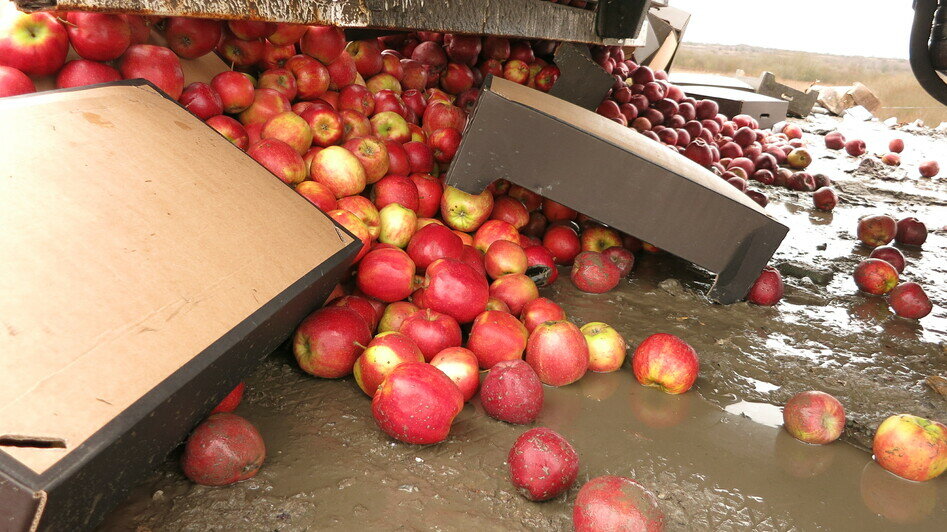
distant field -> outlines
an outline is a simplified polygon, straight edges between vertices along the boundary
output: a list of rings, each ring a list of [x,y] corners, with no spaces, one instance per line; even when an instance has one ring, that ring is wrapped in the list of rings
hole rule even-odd
[[[901,122],[912,122],[920,117],[930,128],[947,121],[947,108],[926,94],[914,78],[907,60],[842,56],[788,51],[742,46],[730,46],[695,44],[684,44],[679,50],[673,65],[674,70],[714,73],[732,75],[738,70],[744,71],[747,76],[757,76],[767,70],[773,72],[780,82],[798,89],[807,89],[811,84],[832,85],[850,85],[857,80],[870,88],[882,102],[883,108],[876,113],[881,120],[894,116]]]

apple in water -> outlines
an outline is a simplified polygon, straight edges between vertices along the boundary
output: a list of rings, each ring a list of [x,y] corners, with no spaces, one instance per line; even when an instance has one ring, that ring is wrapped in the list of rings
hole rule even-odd
[[[355,380],[360,389],[370,397],[374,397],[379,387],[388,375],[401,364],[409,362],[424,362],[424,357],[411,338],[404,334],[397,332],[385,332],[377,335],[369,342],[362,353],[355,362],[353,369]]]
[[[674,394],[684,393],[692,387],[697,378],[699,367],[698,357],[696,351],[682,339],[674,335],[665,333],[658,333],[650,336],[641,343],[633,354],[632,365],[635,376],[638,382],[646,386],[656,387],[667,393]]]
[[[378,426],[391,437],[409,444],[428,444],[439,443],[447,438],[453,420],[463,407],[464,398],[456,384],[443,372],[432,365],[421,362],[407,362],[396,367],[384,381],[372,400],[372,412]]]
[[[262,466],[266,456],[265,444],[258,430],[247,420],[233,413],[224,412],[211,415],[197,426],[188,438],[181,456],[181,465],[184,475],[194,483],[207,486],[224,486],[254,477]]]
[[[627,348],[624,338],[613,328],[604,322],[590,322],[580,328],[587,342],[589,354],[589,361],[588,370],[595,372],[610,372],[618,370],[624,362]]]
[[[897,222],[891,216],[883,215],[871,215],[863,218],[859,220],[857,228],[857,236],[860,241],[872,248],[888,244],[894,239],[897,233]]]
[[[293,338],[293,352],[302,370],[316,376],[326,378],[341,378],[351,373],[355,362],[371,339],[370,325],[354,309],[343,307],[325,307],[309,315],[297,328]]]
[[[926,481],[935,478],[947,470],[947,426],[935,421],[907,414],[902,414],[889,417],[880,424],[875,434],[872,449],[875,461],[885,469],[903,478],[916,481]]]
[[[889,263],[883,260],[875,258],[869,258],[859,263],[856,267],[854,273],[854,280],[859,289],[869,294],[876,295],[883,295],[891,291],[899,283],[899,278],[897,270]]]
[[[552,285],[558,278],[558,272],[557,265],[551,251],[542,245],[531,245],[524,248],[524,253],[526,254],[528,263],[527,274],[537,286],[542,287]]]
[[[890,263],[897,270],[898,274],[902,273],[906,265],[906,261],[904,256],[900,250],[895,247],[889,245],[876,247],[869,255],[869,258],[875,258],[883,260]]]
[[[480,369],[488,370],[500,362],[521,359],[526,346],[529,333],[520,321],[510,314],[502,311],[487,310],[477,316],[473,323],[466,347],[476,355]]]
[[[928,233],[926,225],[915,217],[905,217],[897,222],[897,228],[895,236],[895,241],[899,244],[913,246],[922,246],[927,239]]]
[[[543,385],[530,365],[521,359],[498,362],[492,368],[484,379],[480,391],[480,400],[485,412],[495,419],[514,424],[529,424],[535,421],[543,407],[544,397]]]
[[[14,68],[29,76],[45,76],[54,74],[63,66],[70,45],[67,31],[61,23],[50,13],[39,12],[30,14],[18,13],[14,16],[6,17],[0,28],[0,65]]]
[[[888,293],[888,302],[892,309],[898,316],[910,319],[920,319],[928,315],[932,311],[933,306],[929,298],[921,286],[913,282],[899,284]]]
[[[773,306],[782,299],[784,291],[784,285],[779,271],[769,265],[763,269],[760,275],[751,287],[747,295],[747,301],[753,304],[764,306]]]
[[[495,279],[489,288],[489,296],[501,300],[509,307],[512,314],[517,316],[521,313],[524,306],[529,302],[539,297],[538,288],[531,278],[523,274],[508,274]]]
[[[439,352],[430,360],[430,364],[445,373],[455,383],[462,394],[465,403],[470,401],[477,392],[480,385],[478,362],[475,355],[468,349],[461,347],[449,347]]]
[[[566,492],[574,483],[578,474],[579,464],[578,455],[570,443],[555,431],[547,428],[534,428],[523,433],[516,441],[510,451],[507,460],[512,484],[521,495],[532,501],[543,501],[552,499]]]
[[[660,531],[664,529],[665,517],[658,505],[657,499],[652,493],[630,478],[609,475],[594,478],[587,482],[579,491],[573,509],[573,525],[576,532],[596,532],[608,530]]]
[[[582,332],[571,322],[563,320],[538,324],[529,336],[525,359],[533,368],[543,383],[552,386],[563,386],[579,380],[587,372],[589,361],[588,345]]]
[[[616,287],[623,276],[617,264],[599,252],[593,251],[583,251],[575,257],[571,272],[570,277],[576,287],[585,292],[592,293],[604,293]]]
[[[519,317],[530,334],[540,324],[551,321],[561,321],[566,320],[566,315],[562,307],[550,299],[541,297],[529,302],[524,306]]]
[[[785,405],[783,411],[784,427],[793,437],[806,443],[815,444],[827,444],[839,439],[844,429],[846,420],[844,408],[836,398],[829,394],[818,391],[807,391],[795,395]]]

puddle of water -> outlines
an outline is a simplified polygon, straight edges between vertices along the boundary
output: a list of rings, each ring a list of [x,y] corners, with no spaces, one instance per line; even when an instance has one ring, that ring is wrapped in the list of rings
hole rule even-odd
[[[741,401],[725,407],[724,410],[729,413],[742,416],[764,425],[771,427],[780,427],[783,421],[781,408],[771,404],[746,401]]]

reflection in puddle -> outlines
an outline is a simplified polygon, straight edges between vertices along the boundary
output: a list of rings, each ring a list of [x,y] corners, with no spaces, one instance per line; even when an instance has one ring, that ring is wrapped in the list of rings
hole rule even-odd
[[[760,403],[740,400],[739,402],[727,406],[723,409],[731,414],[744,416],[760,424],[772,427],[778,427],[782,425],[783,419],[781,409],[777,406],[766,403]]]

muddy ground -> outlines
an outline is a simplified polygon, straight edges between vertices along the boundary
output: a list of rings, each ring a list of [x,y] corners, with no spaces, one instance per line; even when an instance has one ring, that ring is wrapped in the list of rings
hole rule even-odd
[[[572,386],[546,390],[546,405],[537,425],[554,428],[574,443],[582,461],[579,481],[567,494],[547,503],[530,503],[512,491],[504,461],[512,442],[526,429],[485,417],[476,398],[460,414],[446,443],[425,447],[396,443],[374,427],[369,401],[350,378],[332,381],[311,378],[298,370],[290,354],[277,352],[249,378],[246,397],[238,412],[260,427],[270,456],[258,477],[224,489],[190,485],[172,459],[107,518],[102,530],[570,530],[572,501],[584,480],[603,474],[629,475],[657,494],[670,530],[887,530],[911,523],[913,530],[943,530],[947,517],[947,477],[921,484],[900,480],[874,464],[868,451],[874,429],[888,414],[911,413],[947,422],[947,400],[924,383],[926,377],[947,372],[947,178],[918,179],[916,163],[936,156],[947,167],[947,138],[930,132],[894,132],[877,123],[840,122],[828,118],[803,123],[817,159],[810,169],[835,179],[842,201],[833,214],[814,211],[808,194],[767,189],[772,201],[767,210],[791,228],[774,261],[784,272],[787,296],[776,308],[713,304],[703,295],[713,278],[706,272],[671,256],[643,255],[631,279],[611,294],[583,295],[566,280],[545,291],[577,322],[606,321],[624,334],[632,348],[653,332],[669,332],[682,336],[699,352],[702,368],[695,390],[678,397],[636,384],[628,366],[613,374],[591,374]],[[933,313],[919,322],[894,318],[883,299],[857,294],[850,272],[867,253],[853,237],[857,219],[869,213],[918,216],[933,231],[922,250],[904,250],[909,263],[902,277],[922,283],[936,305]],[[821,448],[796,442],[781,429],[780,405],[795,393],[811,389],[828,391],[844,403],[849,420],[843,440]],[[850,174],[858,160],[824,150],[818,133],[837,128],[879,150],[896,134],[907,140],[902,169]]]

